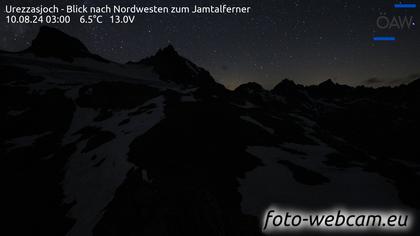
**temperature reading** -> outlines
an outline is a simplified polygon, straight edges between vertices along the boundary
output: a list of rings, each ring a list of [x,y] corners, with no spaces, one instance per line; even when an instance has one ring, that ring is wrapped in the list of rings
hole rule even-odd
[[[101,24],[103,23],[102,16],[103,15],[84,15],[80,17],[80,23],[85,24],[89,24],[96,23]]]

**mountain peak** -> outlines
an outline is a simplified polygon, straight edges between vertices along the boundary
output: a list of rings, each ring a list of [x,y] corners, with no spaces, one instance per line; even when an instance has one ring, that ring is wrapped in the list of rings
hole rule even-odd
[[[296,85],[296,83],[294,81],[287,78],[283,79],[279,84],[283,84]]]
[[[172,44],[169,44],[169,45],[162,49],[160,49],[158,53],[161,52],[161,53],[170,54],[179,55]]]
[[[79,40],[55,28],[50,27],[46,26],[41,26],[38,34],[32,42],[32,45],[27,49],[23,52],[29,52],[41,57],[54,57],[59,58],[63,60],[72,62],[77,57],[83,58],[88,57],[103,61],[107,61],[100,57],[89,52],[86,46]]]
[[[191,62],[191,61],[179,55],[173,46],[170,43],[167,47],[159,49],[157,53],[153,56],[143,59],[139,63],[151,66],[153,66],[155,71],[159,74],[161,79],[166,81],[170,81],[181,84],[190,85],[199,85],[199,86],[216,84],[214,80],[211,76],[209,72]]]
[[[320,87],[333,87],[337,85],[337,84],[332,81],[332,79],[329,79],[319,84]]]
[[[420,78],[418,78],[412,81],[407,85],[411,86],[420,87]]]
[[[296,94],[297,91],[302,87],[301,85],[297,85],[294,81],[286,78],[276,85],[272,90],[272,91],[274,94],[285,95]]]
[[[241,85],[235,89],[236,92],[245,93],[258,93],[264,91],[264,88],[259,84],[255,82],[250,82]]]
[[[409,89],[415,91],[416,94],[417,92],[417,95],[420,89],[420,78],[419,78],[417,79],[416,79],[410,82],[407,86]]]
[[[149,58],[146,59],[149,59],[154,58],[154,60],[168,60],[166,61],[173,60],[178,60],[183,59],[181,60],[186,60],[186,59],[179,55],[179,54],[171,43],[169,45],[163,48],[161,48],[157,51],[155,55]]]
[[[287,79],[284,79],[274,87],[272,91],[277,92],[275,91],[279,91],[291,89],[295,89],[297,87],[296,83],[292,80],[285,78]]]

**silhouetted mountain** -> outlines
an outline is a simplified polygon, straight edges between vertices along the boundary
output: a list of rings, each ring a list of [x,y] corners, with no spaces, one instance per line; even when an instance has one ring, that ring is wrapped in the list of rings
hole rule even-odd
[[[239,86],[235,89],[236,92],[244,94],[249,93],[247,94],[254,93],[259,93],[265,90],[264,89],[260,84],[254,82],[250,82],[250,83],[243,84]]]
[[[104,235],[108,236],[143,235],[191,235],[252,236],[261,235],[260,218],[266,208],[274,204],[305,209],[328,209],[337,205],[352,209],[407,209],[417,214],[420,208],[419,150],[416,138],[420,132],[420,101],[419,80],[394,88],[377,88],[353,87],[337,84],[330,80],[315,86],[303,86],[284,79],[270,91],[255,83],[247,83],[232,91],[215,82],[208,72],[178,54],[172,46],[160,50],[153,56],[126,66],[97,59],[80,41],[52,28],[43,27],[33,45],[23,54],[0,53],[0,140],[1,172],[4,176],[2,210],[7,219],[6,225],[14,235]],[[408,235],[418,235],[420,229],[416,224]],[[88,63],[78,64],[76,58],[85,58]],[[38,57],[52,57],[48,61]],[[62,63],[63,59],[75,63]]]
[[[274,87],[272,91],[279,94],[287,92],[290,90],[297,90],[298,88],[298,87],[294,81],[288,79],[284,79],[278,84]]]
[[[40,57],[53,57],[72,62],[76,58],[92,58],[104,62],[108,61],[97,55],[92,54],[81,41],[75,38],[68,35],[57,29],[46,26],[42,26],[39,31],[37,37],[32,41],[32,45],[27,49],[22,52],[32,53]]]
[[[327,79],[327,80],[322,82],[318,85],[320,88],[327,89],[333,89],[337,87],[338,86],[340,85],[335,83],[331,80],[333,79]]]
[[[348,94],[352,89],[350,86],[338,84],[339,83],[335,83],[330,79],[329,79],[316,86],[309,86],[308,89],[308,93],[312,96],[318,98],[323,98],[321,97],[328,98],[339,98],[343,96],[346,96],[350,94]]]
[[[254,82],[250,82],[239,86],[239,87],[234,90],[234,94],[237,95],[233,97],[238,104],[249,105],[260,107],[264,109],[270,110],[285,109],[285,102],[283,97],[276,96],[269,91],[265,89],[259,84]]]
[[[409,87],[413,89],[420,89],[420,78],[417,79],[408,84]]]
[[[283,97],[289,109],[298,108],[303,109],[304,107],[312,105],[311,102],[310,98],[308,97],[307,92],[304,87],[305,86],[295,84],[295,82],[293,81],[288,79],[284,79],[271,90],[272,93],[277,95]]]
[[[159,50],[155,55],[148,58],[142,60],[138,63],[150,66],[152,66],[158,75],[159,73],[161,79],[165,81],[170,81],[188,86],[193,85],[203,86],[207,87],[215,85],[215,82],[209,72],[197,66],[187,59],[181,56],[177,53],[172,45],[170,45],[165,48]]]

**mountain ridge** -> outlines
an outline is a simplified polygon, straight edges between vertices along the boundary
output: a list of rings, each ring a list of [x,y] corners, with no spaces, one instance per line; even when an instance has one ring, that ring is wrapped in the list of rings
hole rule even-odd
[[[160,75],[162,80],[171,81],[187,85],[189,84],[199,86],[215,86],[215,81],[208,71],[196,65],[184,57],[178,54],[173,45],[170,44],[160,49],[153,55],[135,62],[130,61],[125,64],[132,65],[140,64],[153,66],[155,71]],[[56,28],[48,26],[41,26],[39,32],[28,48],[16,53],[31,53],[40,57],[54,57],[68,62],[72,62],[78,58],[90,58],[102,62],[109,63],[112,62],[98,55],[91,53],[85,45],[78,39],[67,34]],[[295,85],[300,88],[305,87],[321,87],[325,90],[336,88],[364,88],[366,85],[352,86],[344,85],[333,82],[330,78],[317,85],[303,85],[297,84],[292,80],[288,79],[284,79],[274,86],[271,91],[279,91],[279,86],[288,86],[288,88],[295,89]],[[414,84],[420,80],[419,78],[412,81],[406,85]],[[0,53],[6,54],[11,52],[0,50]],[[391,86],[376,87],[379,88],[386,88]],[[365,87],[369,89],[374,87]],[[287,82],[287,85],[283,84]]]
[[[85,67],[73,63],[52,63],[48,60],[36,60],[24,54],[0,54],[0,104],[0,155],[2,159],[0,170],[6,183],[2,192],[7,200],[1,202],[3,212],[11,222],[5,225],[16,235],[77,236],[181,235],[226,236],[261,236],[260,218],[266,208],[274,204],[312,209],[326,209],[338,205],[356,209],[375,206],[386,209],[408,209],[416,213],[420,212],[420,177],[418,173],[420,163],[417,137],[420,132],[420,103],[419,80],[393,88],[376,88],[352,87],[327,81],[321,85],[303,86],[289,80],[280,81],[271,91],[254,82],[243,84],[232,92],[213,80],[209,73],[178,54],[172,45],[160,50],[154,55],[138,62],[126,65],[105,63],[86,63]],[[55,32],[60,36],[35,42],[34,51],[41,55],[75,60],[81,56],[90,61],[97,61],[79,42]],[[56,53],[45,43],[60,37],[73,42],[72,50],[66,49]],[[418,235],[419,228],[414,226],[412,235]],[[119,73],[102,73],[117,68]]]
[[[80,40],[65,33],[55,28],[47,26],[41,26],[37,35],[32,42],[31,46],[24,50],[19,53],[32,53],[37,56],[42,57],[53,57],[61,59],[65,61],[72,62],[77,58],[91,58],[99,61],[108,63],[109,61],[95,54],[92,54],[84,44]]]

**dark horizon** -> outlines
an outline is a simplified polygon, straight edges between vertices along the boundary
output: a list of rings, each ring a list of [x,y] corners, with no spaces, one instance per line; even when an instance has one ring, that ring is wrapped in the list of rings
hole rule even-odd
[[[223,85],[228,89],[232,91],[243,85],[250,83],[256,83],[262,86],[264,89],[269,91],[275,88],[275,86],[285,80],[289,80],[292,81],[298,85],[301,85],[305,87],[316,86],[326,82],[331,81],[338,85],[344,85],[349,86],[354,88],[358,87],[375,88],[379,88],[396,87],[409,84],[419,79],[420,79],[420,74],[415,74],[411,75],[404,81],[397,81],[399,80],[392,81],[387,85],[381,85],[374,86],[381,81],[377,81],[377,78],[372,78],[367,80],[360,84],[356,85],[341,83],[334,78],[327,78],[324,80],[317,83],[310,84],[306,84],[300,83],[296,81],[292,78],[283,78],[278,80],[277,83],[275,81],[273,86],[269,88],[258,82],[258,78],[255,78],[255,80],[242,83],[233,88],[226,85],[219,81],[218,78],[213,75],[212,71],[209,71],[215,80]],[[104,55],[99,54],[95,54],[113,63],[121,65],[126,65],[130,63],[135,63],[143,59],[154,55],[157,51],[171,46],[175,48],[176,52],[178,49],[169,42],[166,46],[158,47],[155,52],[143,58],[140,58],[136,60],[132,60],[124,62],[115,61],[113,58],[108,58]],[[25,47],[21,49],[10,51],[5,50],[5,52],[10,53],[17,53],[24,52],[31,47],[32,43],[32,39],[31,42]],[[90,52],[93,53],[91,49],[86,46],[80,39],[76,38],[78,40],[84,45],[85,45]],[[184,55],[180,54],[180,56],[184,57],[189,60],[191,59]],[[199,66],[207,70],[204,66],[198,65]],[[52,27],[51,28],[57,29],[59,28]],[[35,36],[33,39],[37,38]],[[68,35],[72,37],[74,36]]]
[[[408,82],[420,76],[420,66],[418,60],[420,58],[419,35],[416,24],[419,13],[417,9],[395,9],[392,2],[383,0],[365,1],[360,0],[316,1],[287,0],[281,1],[235,1],[228,1],[228,5],[251,6],[251,13],[241,15],[139,15],[135,24],[123,25],[102,24],[82,25],[76,22],[66,25],[54,25],[61,30],[80,39],[92,52],[114,61],[121,62],[134,61],[153,54],[159,48],[172,43],[179,53],[212,72],[217,81],[231,89],[247,82],[255,81],[270,89],[281,79],[289,78],[303,85],[318,84],[330,78],[339,84],[380,86],[387,85],[393,86]],[[27,47],[38,31],[39,25],[7,24],[2,20],[0,31],[2,36],[0,49],[15,51]],[[377,18],[384,15],[388,17],[406,16],[414,19],[408,29],[378,29]],[[396,41],[377,42],[372,40],[374,36],[391,35],[396,37]],[[144,1],[141,5],[171,5],[173,1]],[[86,1],[78,0],[71,4],[102,5],[102,1]],[[180,1],[177,5],[194,5],[196,1]],[[133,5],[136,1],[126,0],[118,3],[122,5]],[[42,0],[38,4],[65,4],[46,0]],[[203,1],[199,4],[217,4],[222,1]],[[27,0],[18,3],[22,5],[33,3]]]

